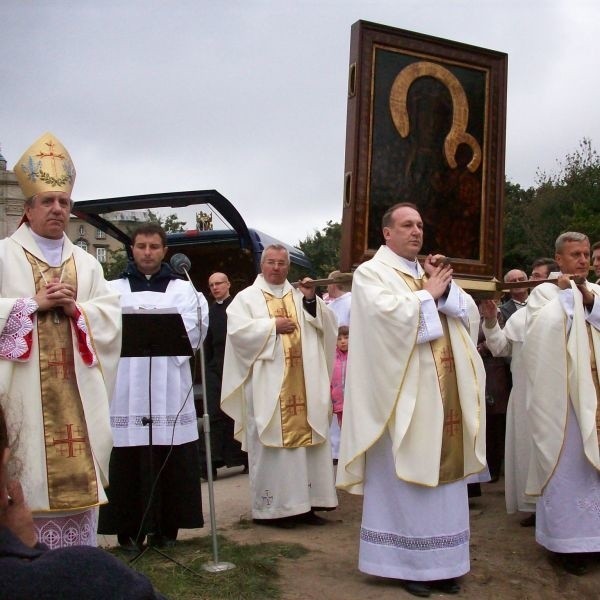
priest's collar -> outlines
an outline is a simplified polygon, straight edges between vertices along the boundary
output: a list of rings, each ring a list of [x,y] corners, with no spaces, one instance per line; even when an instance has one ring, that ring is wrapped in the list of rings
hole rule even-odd
[[[62,261],[62,254],[64,243],[64,233],[61,238],[55,239],[47,238],[36,234],[30,226],[29,228],[29,232],[43,254],[45,260],[50,266],[55,267],[60,266]]]
[[[422,277],[423,271],[417,259],[412,260],[404,258],[397,254],[386,245],[382,245],[377,253],[377,256],[392,267],[416,278]]]
[[[263,290],[269,293],[278,298],[282,298],[291,288],[291,286],[287,280],[282,284],[275,285],[267,282],[262,274],[259,274],[256,279],[255,284]]]

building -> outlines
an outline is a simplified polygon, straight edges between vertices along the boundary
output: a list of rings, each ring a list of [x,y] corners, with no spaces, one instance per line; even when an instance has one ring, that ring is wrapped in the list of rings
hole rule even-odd
[[[8,237],[14,233],[18,227],[22,217],[25,198],[19,186],[14,172],[7,170],[7,162],[0,152],[0,238]]]

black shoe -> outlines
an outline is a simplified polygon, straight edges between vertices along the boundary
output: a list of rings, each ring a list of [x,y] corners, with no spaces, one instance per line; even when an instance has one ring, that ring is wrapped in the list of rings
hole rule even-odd
[[[560,554],[561,563],[565,571],[576,576],[581,576],[587,573],[588,570],[585,558],[580,555],[582,554],[574,553],[572,554]]]
[[[311,510],[311,511],[297,515],[293,517],[296,522],[301,524],[305,524],[315,526],[325,526],[329,521],[317,515]]]
[[[403,583],[404,589],[414,596],[423,597],[429,597],[431,594],[431,589],[427,582],[406,580]]]
[[[282,517],[284,518],[264,519],[258,519],[254,518],[253,521],[255,524],[268,526],[280,528],[285,529],[292,529],[296,527],[296,523],[292,517]]]
[[[533,513],[528,516],[524,518],[520,521],[520,525],[523,527],[534,527],[536,524],[536,513]]]
[[[431,587],[446,594],[457,594],[460,592],[461,586],[455,578],[451,578],[449,579],[445,579],[434,581],[430,583]]]

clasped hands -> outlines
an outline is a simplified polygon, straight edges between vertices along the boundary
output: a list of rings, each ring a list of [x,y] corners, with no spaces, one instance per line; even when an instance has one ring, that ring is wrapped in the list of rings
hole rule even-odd
[[[62,282],[56,278],[43,286],[33,298],[38,305],[40,311],[46,311],[59,308],[62,308],[65,314],[70,317],[74,315],[76,310],[75,297],[76,299],[76,288],[70,284]]]
[[[450,263],[445,262],[445,256],[440,254],[433,255],[429,254],[425,259],[423,264],[423,268],[428,277],[427,281],[424,282],[423,289],[428,291],[435,300],[437,300],[448,293],[452,279],[453,269]]]

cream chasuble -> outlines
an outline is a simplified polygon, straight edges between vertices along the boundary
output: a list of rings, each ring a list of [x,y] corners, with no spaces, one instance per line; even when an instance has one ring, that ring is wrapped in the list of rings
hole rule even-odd
[[[439,341],[416,343],[427,325],[422,315],[418,289],[424,274],[419,266],[417,279],[389,248],[382,246],[373,259],[360,265],[354,274],[346,394],[337,481],[337,486],[352,493],[363,493],[365,454],[387,430],[391,439],[396,476],[406,482],[429,486],[466,477],[485,468],[485,372],[474,341],[480,319],[473,299],[453,284],[453,293],[468,317],[468,324],[451,315],[445,319]],[[455,379],[459,402],[454,393]],[[449,392],[444,398],[441,387]],[[460,442],[455,446],[449,440]]]
[[[274,519],[305,513],[315,507],[335,507],[337,502],[329,434],[331,407],[329,388],[337,332],[334,317],[321,300],[317,298],[316,317],[312,317],[303,307],[302,294],[292,288],[287,281],[282,288],[268,285],[260,274],[253,285],[238,293],[227,309],[227,337],[223,374],[222,409],[234,419],[236,437],[248,453],[250,488],[253,518]],[[294,334],[275,334],[275,317],[279,315],[294,319],[299,326]]]
[[[452,347],[449,342],[448,324],[446,315],[439,314],[443,332],[443,336],[427,343],[430,345],[435,364],[443,410],[443,425],[440,465],[439,484],[446,483],[464,478],[463,428],[462,419],[462,412],[458,390]],[[422,289],[426,276],[418,280],[405,274],[399,273],[411,290],[416,291]]]
[[[563,305],[567,297],[555,284],[546,283],[538,286],[532,291],[527,304],[527,331],[523,348],[523,355],[527,377],[527,406],[533,443],[526,494],[537,496],[541,494],[555,470],[565,441],[569,399],[573,406],[581,434],[586,458],[595,469],[600,470],[600,458],[597,427],[598,417],[596,358],[600,351],[600,334],[596,326],[591,326],[584,310],[580,293],[572,283],[572,320],[567,314]],[[600,286],[586,282],[587,286],[596,296],[600,296]],[[594,308],[599,304],[597,299]]]
[[[27,502],[34,513],[39,514],[49,511],[77,510],[106,501],[103,488],[108,478],[108,464],[112,443],[109,418],[108,399],[114,383],[120,351],[121,313],[118,298],[108,287],[99,264],[92,256],[75,246],[65,236],[60,263],[64,266],[63,279],[67,278],[77,284],[76,304],[82,316],[81,321],[97,359],[95,366],[87,366],[80,353],[73,323],[60,336],[53,333],[53,327],[65,327],[68,319],[51,311],[44,317],[36,312],[31,315],[34,329],[30,356],[25,359],[0,359],[0,389],[10,431],[20,432],[12,452],[22,467],[20,477]],[[47,268],[44,256],[30,233],[28,226],[24,224],[9,238],[0,241],[0,322],[3,329],[18,299],[34,297],[39,273],[37,264],[31,265],[26,253],[35,258],[42,270]],[[55,412],[50,396],[58,390],[61,398],[67,389],[65,383],[76,386],[81,400],[80,409],[60,415]],[[48,376],[55,377],[55,383],[50,384]],[[71,481],[71,466],[76,484]],[[81,461],[85,464],[81,467],[73,467]],[[56,315],[60,323],[54,323]]]

